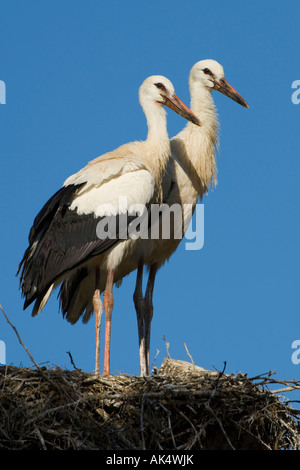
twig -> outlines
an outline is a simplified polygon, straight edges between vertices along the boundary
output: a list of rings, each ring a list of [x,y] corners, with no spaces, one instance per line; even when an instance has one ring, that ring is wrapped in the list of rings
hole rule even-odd
[[[232,444],[223,426],[221,421],[211,407],[209,403],[206,403],[204,404],[207,410],[210,411],[213,416],[219,425],[222,432],[229,445],[232,450],[235,450],[235,448]]]
[[[151,369],[152,369],[156,368],[155,363],[156,360],[160,352],[159,349],[157,349],[156,354],[152,362],[152,364]]]
[[[185,342],[184,345],[184,346],[186,350],[187,354],[189,357],[193,365],[195,365],[192,357],[190,353],[189,352],[188,348],[187,347]]]
[[[47,450],[47,449],[44,438],[43,437],[39,429],[37,428],[35,428],[35,431],[41,443],[42,448],[43,450]]]
[[[210,402],[212,398],[216,395],[219,382],[219,381],[224,374],[226,367],[227,363],[225,360],[224,363],[223,369],[222,371],[218,371],[218,377],[216,378],[215,385],[214,389],[212,391],[210,396],[208,400],[208,404],[210,407]],[[215,370],[217,370],[216,367]]]
[[[12,328],[17,336],[18,339],[20,343],[27,353],[33,363],[37,368],[38,370],[42,372],[42,370],[36,362],[33,357],[30,353],[26,346],[24,344],[15,326],[13,325],[12,324],[8,318],[4,310],[0,304],[0,308],[8,323]]]
[[[277,394],[290,391],[293,391],[297,389],[300,389],[300,386],[288,386],[285,388],[278,389],[274,390],[271,390],[272,395],[273,394]]]
[[[171,436],[171,437],[173,444],[174,448],[177,449],[177,447],[175,439],[172,428],[171,417],[171,413],[168,413],[167,420],[168,418],[168,424]]]
[[[27,425],[31,423],[36,421],[40,421],[46,416],[56,413],[57,411],[64,410],[70,407],[72,407],[77,408],[78,404],[85,403],[87,399],[83,398],[79,398],[78,400],[72,402],[57,406],[57,407],[47,409],[43,412],[39,414],[34,416],[27,421],[26,424]]]
[[[144,396],[142,396],[141,405],[140,422],[141,435],[142,443],[142,450],[145,450],[145,446],[144,429],[144,424],[143,420],[144,414]]]
[[[169,346],[170,346],[169,342],[166,341],[165,335],[163,335],[162,338],[164,340],[167,352],[168,358],[171,359],[171,357],[169,353]]]
[[[75,364],[71,353],[70,351],[67,351],[68,356],[69,354],[71,364],[72,364],[75,370],[79,370],[78,369]]]
[[[218,381],[224,374],[226,369],[227,363],[227,361],[223,361],[224,365],[222,371],[219,371],[214,365],[213,367],[219,374]]]
[[[197,431],[197,430],[191,420],[180,410],[176,407],[177,412],[185,419],[194,431],[195,435],[193,442],[193,445],[197,439],[200,447],[201,448],[203,448],[200,438],[200,434]]]

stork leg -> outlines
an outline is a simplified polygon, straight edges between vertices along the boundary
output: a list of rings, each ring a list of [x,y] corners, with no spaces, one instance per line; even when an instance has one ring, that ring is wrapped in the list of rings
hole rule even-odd
[[[151,327],[151,323],[153,315],[153,293],[154,285],[157,269],[157,265],[153,264],[150,268],[145,296],[144,310],[145,326],[145,352],[147,368],[147,375],[151,374],[150,373],[150,345]]]
[[[95,316],[95,374],[99,375],[100,371],[100,342],[101,320],[103,311],[103,307],[100,295],[101,295],[100,290],[100,272],[98,268],[96,270],[96,276],[95,289],[93,297],[93,304]]]
[[[136,311],[138,328],[139,346],[140,368],[140,375],[143,376],[147,375],[146,345],[145,342],[145,316],[144,307],[145,303],[143,295],[142,285],[143,281],[143,263],[141,259],[138,265],[137,275],[136,286],[133,297],[134,302]]]
[[[114,270],[109,268],[107,275],[106,286],[105,285],[104,296],[105,322],[105,336],[104,359],[104,364],[103,375],[110,375],[110,351],[111,329],[111,318],[113,307],[114,300],[113,297],[113,292]]]

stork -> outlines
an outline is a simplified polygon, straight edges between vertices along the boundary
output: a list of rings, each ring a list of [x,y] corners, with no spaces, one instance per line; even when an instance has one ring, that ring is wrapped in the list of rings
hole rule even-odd
[[[53,290],[60,285],[60,306],[63,314],[70,323],[75,323],[82,316],[85,323],[95,311],[96,343],[95,373],[99,373],[100,366],[99,357],[99,333],[103,307],[100,296],[104,289],[105,333],[104,374],[110,374],[110,351],[111,317],[113,306],[113,285],[118,279],[115,275],[119,267],[141,241],[127,236],[130,224],[136,218],[130,214],[130,208],[137,203],[146,209],[153,203],[162,203],[162,175],[170,155],[170,145],[167,131],[165,105],[195,124],[200,125],[199,120],[175,94],[173,85],[167,78],[155,74],[144,81],[139,90],[139,101],[147,119],[148,129],[147,139],[126,144],[91,161],[82,169],[67,179],[62,186],[46,203],[36,217],[29,235],[29,244],[19,265],[21,291],[25,298],[24,309],[34,302],[32,316],[37,315],[43,310]],[[115,235],[99,238],[97,228],[100,221],[113,219],[119,222],[123,215],[127,216],[125,225],[119,224]]]
[[[198,62],[192,67],[189,77],[190,98],[191,100],[190,107],[202,123],[201,127],[192,126],[188,123],[182,131],[171,139],[171,155],[163,181],[163,202],[169,206],[180,204],[184,207],[182,220],[179,221],[184,235],[195,209],[198,199],[208,192],[210,186],[214,186],[216,182],[217,171],[216,166],[215,150],[218,144],[218,129],[219,125],[215,107],[211,92],[217,90],[248,109],[248,104],[236,90],[225,80],[223,67],[217,62],[213,60],[203,60]],[[134,295],[134,301],[138,318],[142,318],[141,322],[145,327],[138,332],[141,336],[140,343],[144,345],[144,349],[140,350],[140,363],[141,370],[149,374],[150,329],[153,312],[153,292],[155,279],[157,271],[170,257],[176,250],[181,240],[171,236],[169,239],[143,240],[140,250],[142,254],[139,264]],[[148,266],[149,272],[145,295],[142,291],[143,265]]]

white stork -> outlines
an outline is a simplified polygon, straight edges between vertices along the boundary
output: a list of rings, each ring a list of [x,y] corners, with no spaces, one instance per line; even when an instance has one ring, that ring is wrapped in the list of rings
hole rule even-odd
[[[121,263],[129,257],[140,240],[128,238],[128,230],[134,218],[128,214],[130,207],[137,203],[146,208],[153,203],[162,203],[162,175],[170,155],[170,145],[167,130],[164,104],[195,124],[200,125],[198,118],[183,104],[175,94],[173,85],[167,78],[157,75],[146,78],[139,90],[139,100],[147,119],[148,129],[147,139],[142,142],[132,142],[124,145],[91,161],[77,173],[69,177],[58,191],[49,200],[37,215],[29,234],[29,245],[18,268],[22,293],[25,298],[24,310],[34,301],[33,316],[41,312],[49,298],[53,289],[61,284],[59,295],[62,312],[69,322],[74,323],[82,316],[85,323],[95,311],[96,335],[96,367],[95,372],[99,374],[99,333],[102,310],[100,295],[104,291],[105,323],[105,341],[104,374],[110,374],[110,336],[113,301],[112,286],[119,278],[115,276]],[[118,231],[111,237],[100,239],[97,233],[98,223],[111,217],[118,222],[124,214],[128,215],[126,225],[121,228],[116,224]]]
[[[182,211],[183,217],[180,221],[182,233],[184,234],[192,217],[198,199],[208,192],[209,187],[216,184],[216,168],[215,149],[218,144],[218,129],[219,125],[216,111],[211,92],[217,90],[248,109],[248,104],[234,88],[225,80],[223,67],[217,62],[213,60],[198,61],[192,68],[189,77],[190,98],[191,102],[190,107],[202,123],[201,127],[192,126],[188,123],[182,131],[171,139],[171,158],[167,165],[166,173],[163,180],[163,202],[170,207],[174,204],[179,204],[186,209]],[[153,312],[153,291],[156,272],[170,257],[176,250],[181,240],[171,237],[170,239],[144,240],[141,248],[143,257],[138,270],[134,299],[137,315],[144,327],[139,333],[141,335],[140,342],[145,348],[140,350],[140,361],[142,373],[149,374],[150,329]],[[143,296],[142,289],[143,264],[149,268],[149,273],[145,296]]]

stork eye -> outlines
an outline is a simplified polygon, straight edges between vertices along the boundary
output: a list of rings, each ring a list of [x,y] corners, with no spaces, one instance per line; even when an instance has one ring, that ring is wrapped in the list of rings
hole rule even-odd
[[[164,85],[160,82],[158,83],[156,83],[155,86],[160,89],[165,90],[166,89]]]
[[[212,74],[210,70],[208,68],[204,68],[206,69],[203,69],[203,72],[206,74],[210,74],[211,75]]]

